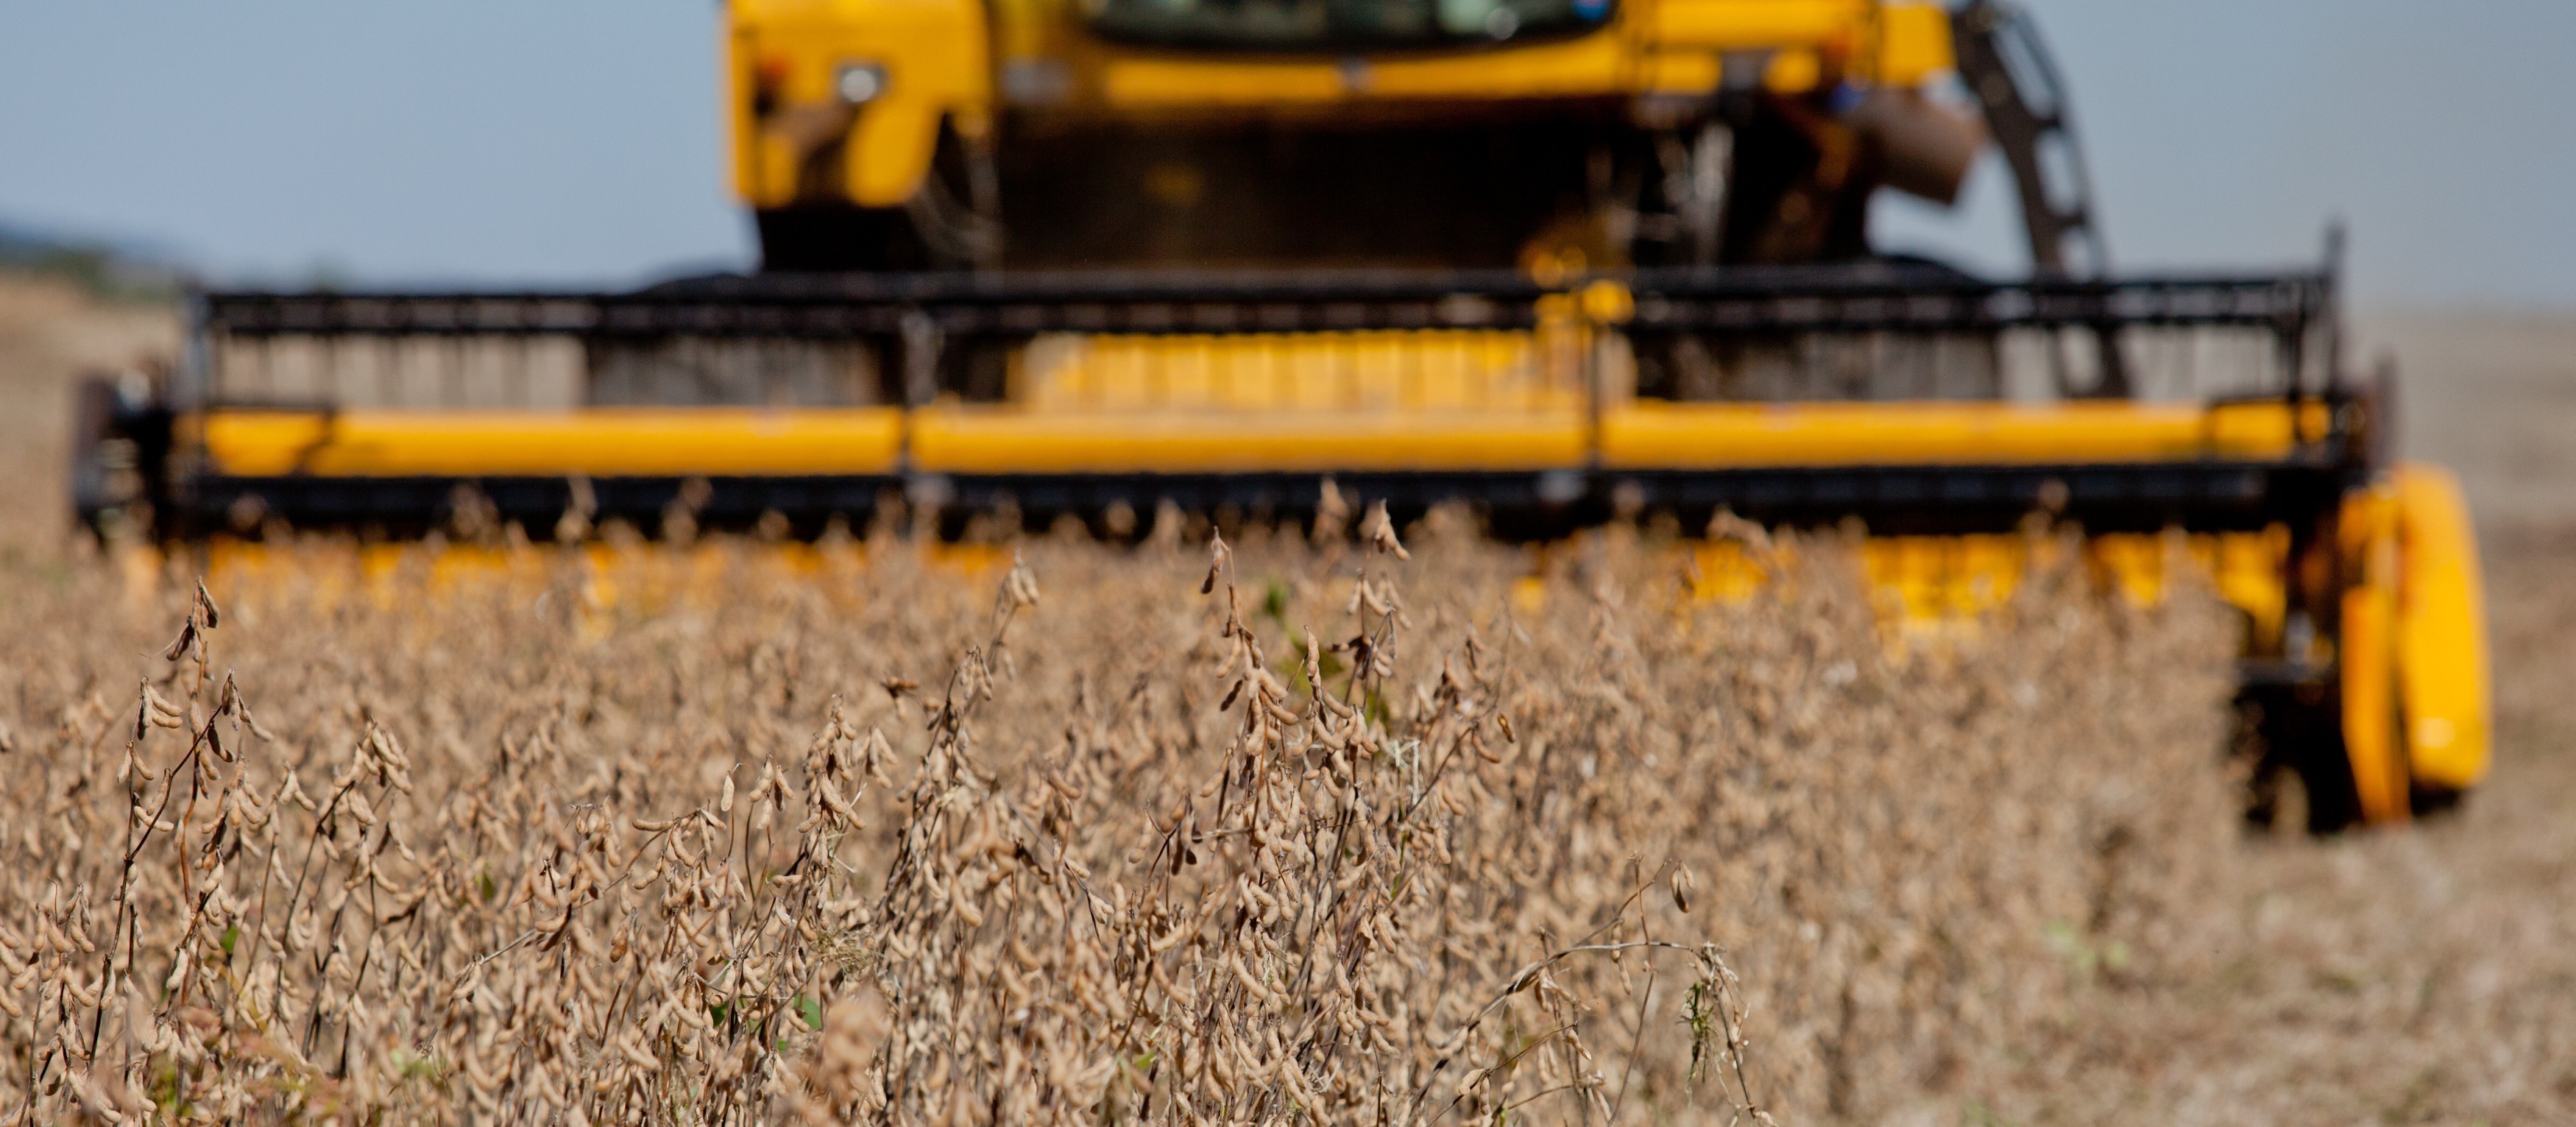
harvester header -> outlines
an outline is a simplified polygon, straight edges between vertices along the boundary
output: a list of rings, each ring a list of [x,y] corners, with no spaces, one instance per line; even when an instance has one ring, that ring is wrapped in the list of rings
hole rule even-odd
[[[188,301],[187,354],[159,385],[103,380],[84,389],[74,477],[78,517],[103,533],[179,544],[326,529],[375,539],[515,527],[530,540],[579,539],[606,525],[800,535],[886,524],[944,536],[1081,523],[1102,537],[1139,537],[1164,515],[1305,523],[1327,504],[1384,504],[1397,521],[1460,502],[1503,538],[1544,540],[1614,519],[1672,520],[1677,528],[1861,523],[1870,573],[1909,617],[1975,613],[2035,563],[2018,529],[2035,513],[2077,529],[2112,587],[2151,600],[2188,567],[2241,614],[2242,725],[2261,815],[2326,828],[2447,805],[2485,772],[2485,629],[2468,520],[2447,474],[2394,459],[2389,376],[2358,379],[2341,362],[2334,265],[2264,274],[2124,277],[2108,273],[2062,81],[2027,19],[2005,5],[1823,0],[735,0],[726,22],[728,162],[760,245],[761,271],[612,292],[199,292]],[[2013,177],[2033,269],[2003,280],[1872,249],[1866,219],[1882,187],[1946,204],[1989,145]]]
[[[1325,482],[1408,515],[1448,499],[1475,501],[1504,533],[1545,538],[1628,511],[1674,511],[1694,528],[1719,508],[1775,523],[1827,523],[1855,515],[1888,532],[2002,531],[2043,505],[2097,530],[2255,529],[2328,502],[2369,471],[2369,415],[2326,371],[2333,291],[2329,274],[1994,283],[1918,266],[1650,270],[1542,284],[1518,273],[1377,273],[757,276],[676,283],[628,294],[302,294],[207,292],[192,300],[191,356],[159,404],[120,404],[129,431],[151,435],[132,494],[85,497],[85,517],[103,522],[141,502],[168,536],[255,532],[265,521],[415,534],[444,524],[461,487],[534,529],[583,504],[599,517],[651,524],[699,480],[701,525],[746,527],[773,514],[810,533],[835,520],[863,528],[889,500],[952,518],[1012,506],[1034,525],[1161,506],[1300,520]],[[1722,397],[1639,383],[1641,351],[1773,354],[1757,385]],[[2186,361],[2079,372],[2098,333]]]

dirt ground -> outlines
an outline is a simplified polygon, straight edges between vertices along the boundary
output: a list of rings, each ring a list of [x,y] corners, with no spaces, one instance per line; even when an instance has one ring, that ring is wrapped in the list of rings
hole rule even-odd
[[[49,555],[59,550],[69,518],[64,478],[71,387],[79,372],[119,369],[175,353],[178,335],[176,317],[158,305],[102,305],[63,283],[0,272],[0,483],[0,553]]]
[[[2004,1047],[2028,1065],[2000,1090],[1943,1094],[1902,1117],[1923,1124],[2291,1124],[2576,1122],[2576,720],[2576,696],[2563,687],[2576,669],[2576,316],[2374,312],[2354,319],[2360,354],[2393,353],[2402,370],[2406,453],[2460,470],[2483,525],[2498,678],[2498,754],[2494,778],[2458,813],[2408,831],[2358,834],[2330,841],[2247,841],[2236,884],[2212,892],[2188,971],[2153,981],[2101,981],[2041,1044]],[[165,309],[99,306],[59,286],[0,276],[0,541],[0,552],[86,567],[61,553],[63,436],[70,374],[171,350],[176,329]]]

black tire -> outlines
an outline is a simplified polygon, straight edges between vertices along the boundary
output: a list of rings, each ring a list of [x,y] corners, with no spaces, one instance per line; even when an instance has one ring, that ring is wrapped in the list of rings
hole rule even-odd
[[[2456,816],[2466,799],[2466,791],[2446,787],[2418,784],[2410,790],[2411,814],[2418,819],[2446,818]]]
[[[2272,685],[2248,687],[2240,699],[2240,723],[2246,726],[2258,755],[2249,784],[2248,819],[2258,825],[2292,830],[2303,806],[2306,833],[2324,835],[2338,832],[2361,821],[2360,799],[2340,730],[2340,695],[2323,686]]]

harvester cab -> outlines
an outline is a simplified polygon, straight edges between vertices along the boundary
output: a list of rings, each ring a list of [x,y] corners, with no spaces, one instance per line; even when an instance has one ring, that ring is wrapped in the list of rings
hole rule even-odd
[[[744,0],[731,10],[735,187],[756,215],[767,270],[1242,268],[1570,269],[1803,262],[1864,257],[1866,201],[1881,184],[1949,202],[1983,139],[1979,116],[1926,95],[1955,62],[1948,15],[1932,4],[1834,0],[1125,0],[818,4],[803,0]],[[2001,44],[2030,42],[2019,23],[1983,6],[1961,14],[1970,59],[1995,67],[2010,139],[2037,142],[2054,121],[2031,110],[2024,94],[2049,76],[2002,71]]]
[[[2446,473],[2392,460],[2386,383],[2354,380],[2340,363],[2335,263],[2272,274],[2109,276],[2058,76],[2026,19],[1999,4],[1805,0],[733,0],[726,27],[732,176],[757,228],[763,270],[621,292],[195,293],[184,358],[159,389],[85,388],[74,481],[79,518],[94,528],[179,543],[321,528],[395,539],[473,521],[571,537],[609,522],[819,533],[892,515],[955,535],[974,517],[1130,536],[1172,510],[1229,519],[1311,520],[1326,496],[1386,505],[1400,521],[1442,502],[1472,505],[1498,536],[1542,539],[1622,516],[1865,526],[1864,563],[1906,614],[1971,615],[2006,591],[2045,545],[2018,532],[2035,511],[2082,531],[2088,561],[2115,586],[2146,599],[2190,568],[2241,612],[2244,731],[2258,758],[2259,806],[2327,828],[2445,805],[2487,769],[2486,643],[2469,521]],[[1866,207],[1881,188],[1947,202],[1988,143],[2014,175],[2034,271],[2005,281],[1870,250]]]

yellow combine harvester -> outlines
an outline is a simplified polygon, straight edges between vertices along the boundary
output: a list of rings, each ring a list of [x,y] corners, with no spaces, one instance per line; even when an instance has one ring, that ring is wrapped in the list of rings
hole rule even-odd
[[[1326,491],[1406,517],[1442,502],[1472,503],[1500,536],[1543,539],[1616,517],[1669,515],[1695,530],[1723,512],[1779,526],[1864,521],[1873,573],[1917,614],[1969,613],[2028,563],[2010,532],[2035,511],[2081,526],[2113,579],[2152,594],[2170,560],[2192,560],[2243,613],[2244,712],[2268,782],[2299,781],[2313,826],[2398,820],[2456,797],[2487,769],[2486,651],[2470,525],[2447,475],[2391,460],[2388,380],[2357,384],[2338,362],[2334,266],[2259,276],[2106,278],[2056,77],[2027,22],[1997,5],[1814,0],[734,0],[727,26],[733,176],[757,223],[764,270],[621,293],[199,293],[185,360],[164,387],[87,389],[74,491],[84,521],[183,541],[325,527],[398,538],[464,522],[575,535],[606,521],[813,533],[891,516],[955,535],[975,516],[1133,536],[1172,508],[1228,519],[1309,520]],[[1869,250],[1866,209],[1881,187],[1946,202],[1990,142],[2015,175],[2035,271],[2003,282]]]

